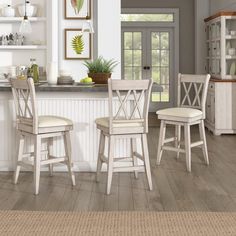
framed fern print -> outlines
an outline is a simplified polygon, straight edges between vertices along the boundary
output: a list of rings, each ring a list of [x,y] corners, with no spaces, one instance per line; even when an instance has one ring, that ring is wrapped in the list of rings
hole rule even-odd
[[[91,19],[91,0],[65,0],[65,19],[75,20],[78,19]]]
[[[78,60],[91,59],[91,34],[88,32],[84,32],[82,35],[82,29],[65,29],[65,59],[68,60]]]

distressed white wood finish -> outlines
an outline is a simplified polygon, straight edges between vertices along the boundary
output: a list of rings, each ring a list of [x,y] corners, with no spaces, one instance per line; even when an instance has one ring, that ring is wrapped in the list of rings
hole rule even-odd
[[[176,117],[165,115],[161,116],[159,113],[158,117],[161,121],[161,124],[159,140],[157,154],[157,165],[160,165],[161,160],[162,156],[164,150],[177,152],[177,160],[179,157],[179,153],[185,153],[186,159],[186,163],[187,171],[191,173],[191,148],[201,146],[205,160],[206,164],[209,165],[209,162],[207,148],[204,126],[204,121],[206,113],[205,108],[208,86],[210,78],[210,75],[185,75],[179,74],[178,79],[178,107],[188,108],[192,108],[197,109],[202,111],[202,117],[198,118],[193,121],[189,121],[185,119],[187,117],[181,116]],[[195,142],[191,144],[191,138],[190,127],[195,124],[199,125],[200,141]],[[166,126],[167,124],[175,126],[175,137],[166,139],[165,136]],[[185,127],[184,128],[184,140],[185,138],[184,146],[183,150],[180,145],[181,133],[181,126]],[[174,147],[165,145],[165,144],[174,142]]]
[[[40,170],[42,165],[49,165],[50,173],[52,175],[52,165],[57,163],[66,164],[68,168],[69,173],[71,177],[73,187],[75,184],[75,178],[74,174],[72,170],[71,151],[70,132],[73,128],[73,124],[70,121],[66,124],[56,126],[52,124],[42,128],[39,123],[39,119],[37,111],[37,103],[35,93],[35,88],[34,83],[32,77],[26,80],[22,80],[10,79],[15,106],[16,116],[16,126],[17,132],[20,136],[19,141],[19,146],[17,158],[17,166],[15,172],[14,183],[17,184],[18,179],[21,166],[28,166],[33,168],[34,178],[35,195],[37,195],[39,192]],[[47,140],[47,142],[51,142],[53,137],[57,137],[61,136],[65,139],[64,140],[65,157],[58,157],[49,155],[49,150],[42,152],[42,139]],[[24,144],[27,137],[30,137],[34,143],[33,148],[35,153],[31,153],[24,152]],[[56,118],[52,116],[51,119],[52,123],[54,123]],[[46,154],[46,160],[41,158]],[[25,154],[29,157],[25,158]]]
[[[146,135],[148,132],[148,112],[151,92],[153,81],[149,80],[132,81],[130,80],[108,80],[109,100],[109,117],[101,118],[95,121],[98,129],[100,130],[100,143],[97,164],[97,181],[103,163],[106,163],[108,171],[107,178],[107,194],[110,194],[113,172],[134,172],[136,178],[138,175],[138,171],[142,170],[146,172],[150,191],[153,189],[152,182],[148,148]],[[119,138],[130,140],[131,152],[130,156],[122,158],[114,155],[115,140]],[[141,139],[142,155],[137,153],[136,144],[136,139]],[[104,136],[106,136],[108,140],[108,156],[105,158],[104,147]],[[118,167],[114,164],[122,160],[128,163],[122,167],[118,166]],[[144,161],[144,166],[139,165],[137,159]],[[118,99],[118,106],[114,106],[114,98]],[[107,121],[107,124],[101,121],[103,120]],[[129,103],[129,99],[132,101]]]
[[[38,115],[54,115],[67,117],[74,122],[74,128],[71,134],[72,148],[72,158],[74,165],[73,167],[74,171],[96,171],[98,148],[99,133],[94,122],[96,118],[108,116],[108,93],[94,92],[96,93],[84,93],[62,92],[38,92],[37,95]],[[1,92],[0,95],[0,146],[0,171],[11,171],[15,170],[17,147],[15,125],[15,117],[13,109],[14,105],[12,95],[10,92]],[[130,150],[130,145],[129,140],[124,140],[116,140],[115,155],[118,156],[125,156]],[[54,155],[64,155],[63,140],[56,143],[54,139],[53,152]],[[32,147],[33,142],[29,140],[26,140],[27,151],[33,150]],[[60,166],[55,166],[54,171],[67,171],[67,168]],[[119,102],[114,99],[114,106],[118,106]],[[43,144],[46,148],[46,144],[43,140]],[[42,170],[48,171],[48,169],[42,168]],[[140,140],[136,146],[139,147]]]
[[[208,90],[207,98],[206,115],[206,120],[205,125],[209,130],[213,132],[214,135],[229,134],[236,134],[236,83],[232,82],[210,82]]]

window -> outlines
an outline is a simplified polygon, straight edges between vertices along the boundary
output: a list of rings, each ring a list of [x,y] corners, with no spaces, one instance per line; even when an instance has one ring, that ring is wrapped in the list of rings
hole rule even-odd
[[[121,21],[126,22],[124,21],[131,22],[173,22],[174,20],[174,15],[173,13],[169,14],[159,13],[157,14],[121,14]]]

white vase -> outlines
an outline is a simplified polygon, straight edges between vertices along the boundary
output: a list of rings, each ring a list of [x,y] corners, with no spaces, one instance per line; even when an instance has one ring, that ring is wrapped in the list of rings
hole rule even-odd
[[[14,17],[15,15],[15,9],[13,8],[9,5],[8,6],[2,9],[2,16],[7,17]]]
[[[50,62],[49,64],[48,62],[47,69],[47,80],[48,84],[52,85],[56,85],[57,84],[58,74],[58,66],[56,62]]]

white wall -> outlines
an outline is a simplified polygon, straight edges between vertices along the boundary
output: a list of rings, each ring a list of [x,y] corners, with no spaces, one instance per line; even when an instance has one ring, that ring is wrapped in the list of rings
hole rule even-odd
[[[109,59],[113,58],[119,62],[121,61],[121,43],[120,36],[121,38],[120,27],[120,0],[113,1],[107,0],[99,0],[99,3],[97,7],[97,11],[93,15],[92,19],[94,23],[96,33],[93,35],[94,43],[94,56],[99,55],[103,56],[105,59]],[[71,71],[75,80],[79,80],[87,75],[87,71],[83,64],[83,61],[78,60],[74,61],[70,60],[65,60],[64,49],[64,28],[82,28],[82,21],[78,20],[64,20],[64,0],[59,0],[59,16],[58,14],[59,22],[59,56],[58,60],[59,64],[59,69],[65,69]],[[122,72],[119,65],[114,72],[113,77],[120,78]]]
[[[236,0],[210,0],[210,13],[211,15],[217,13],[218,11],[227,10],[232,11],[236,11]]]

